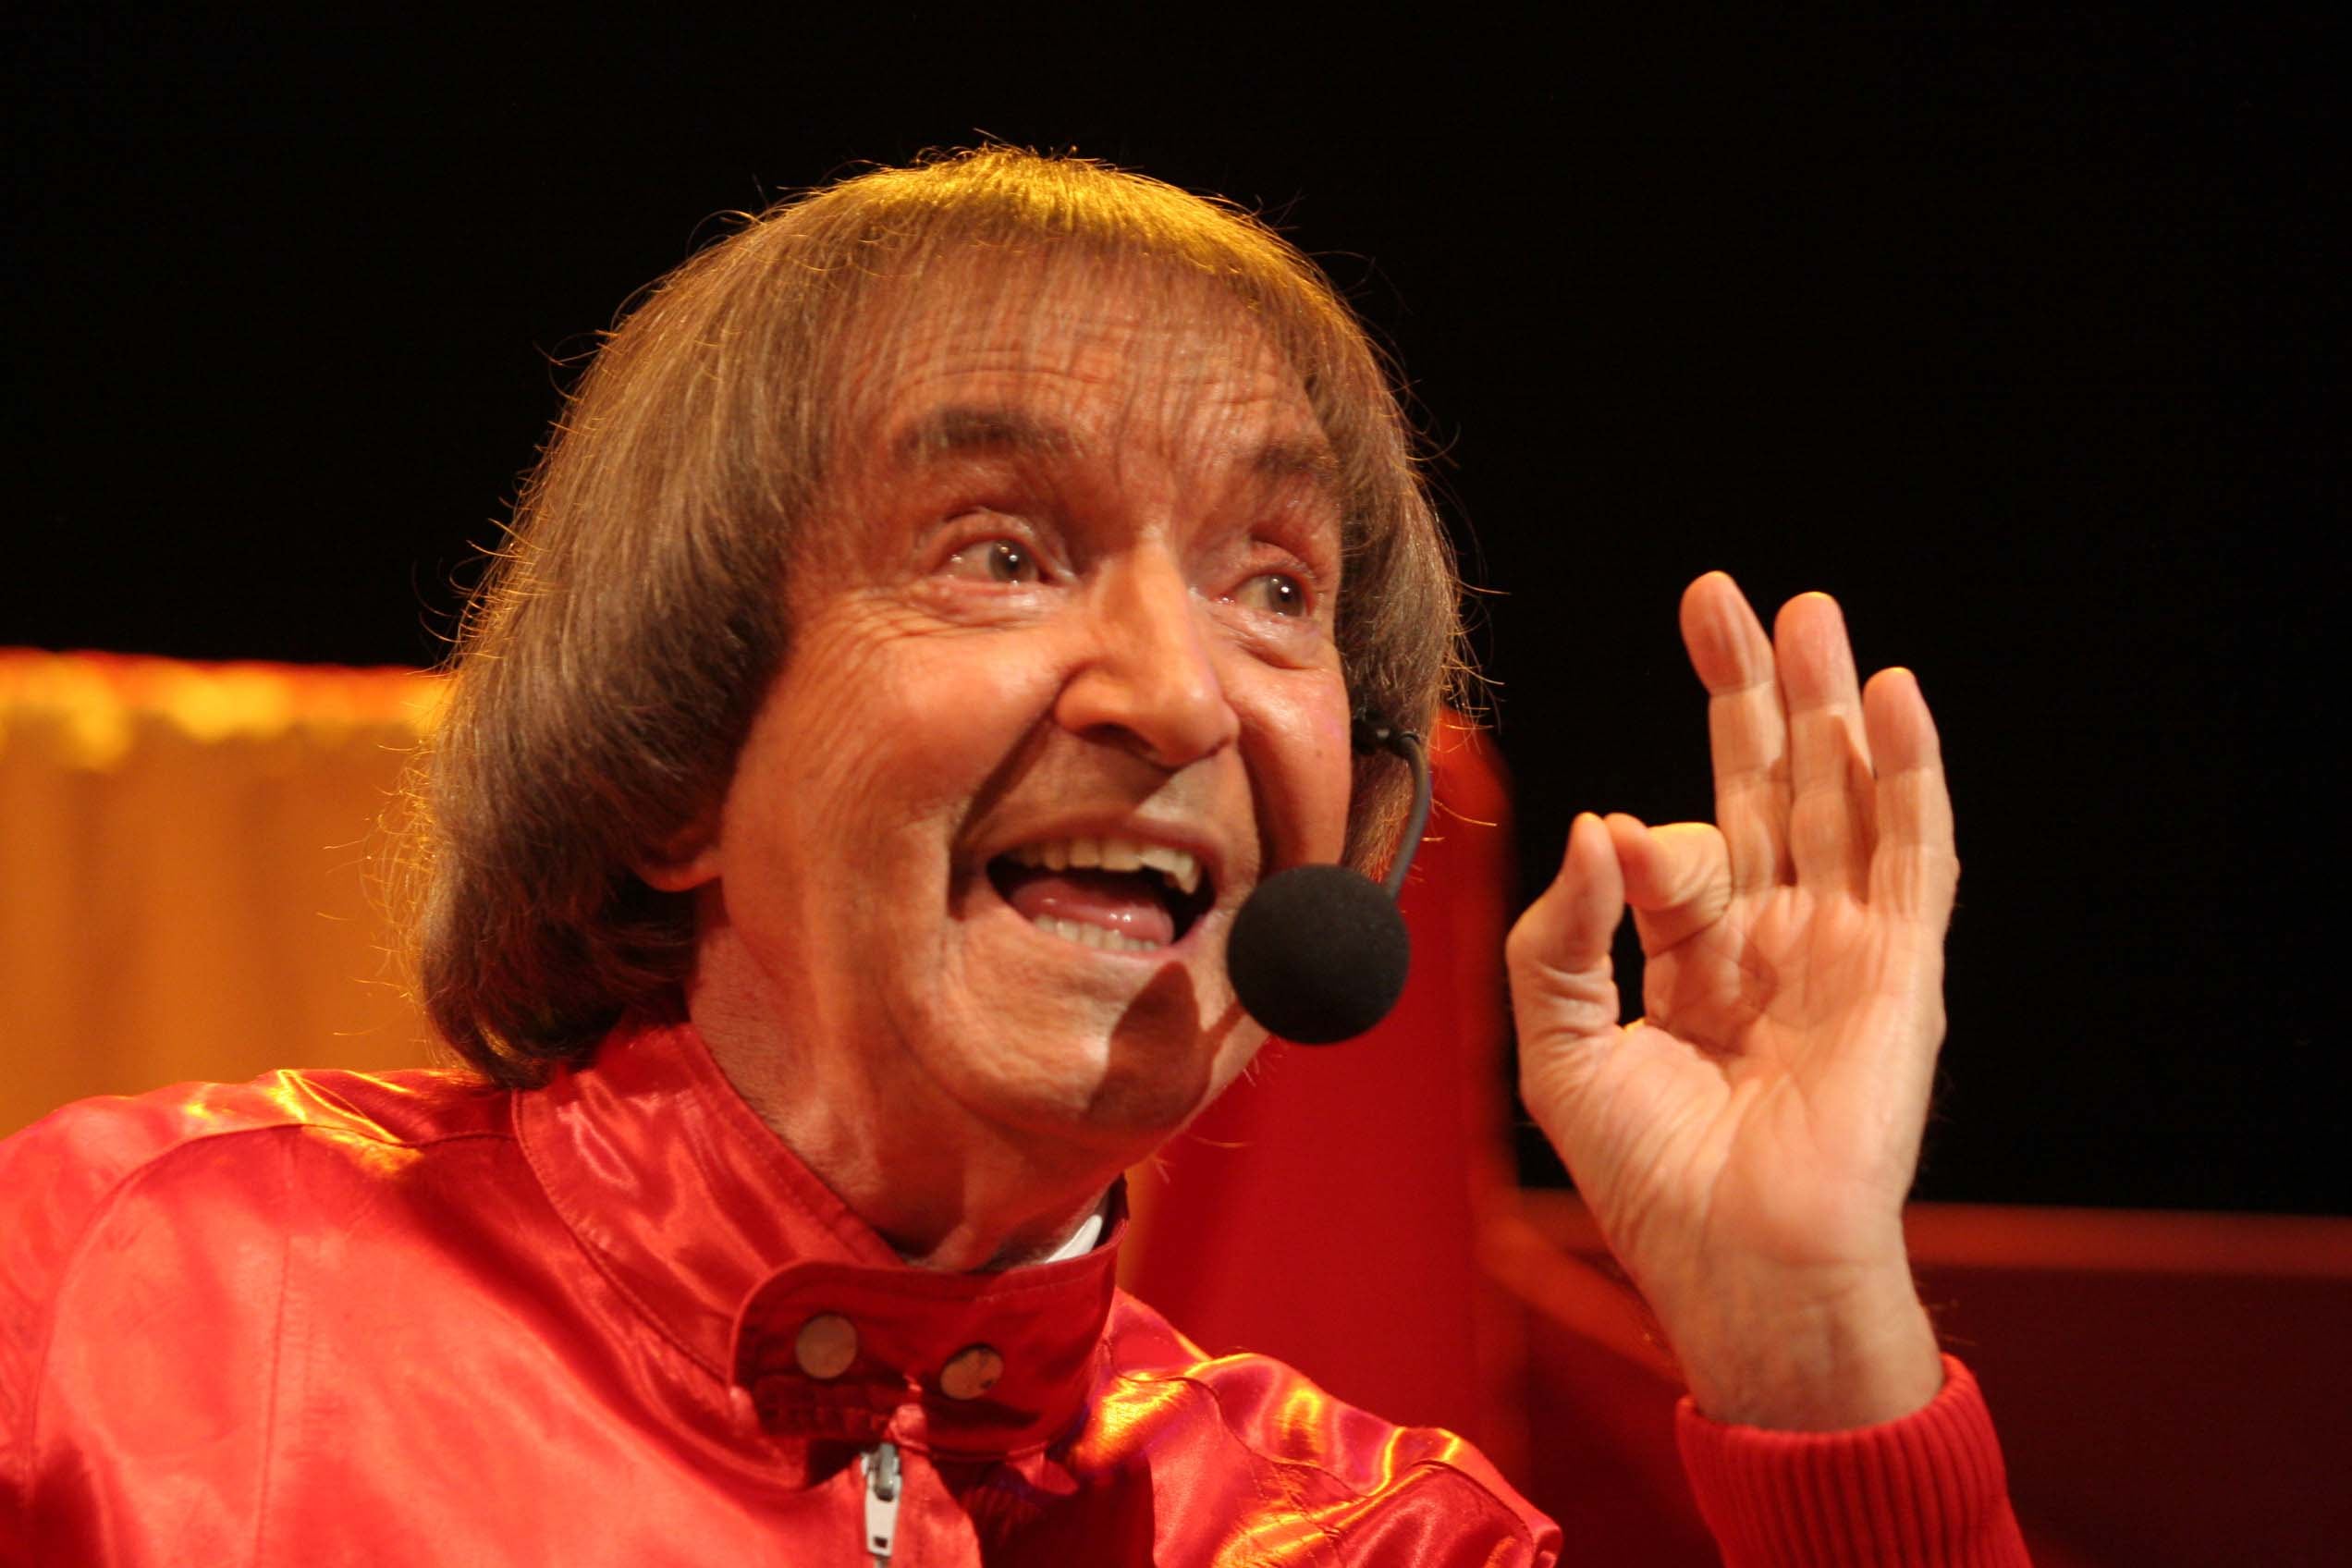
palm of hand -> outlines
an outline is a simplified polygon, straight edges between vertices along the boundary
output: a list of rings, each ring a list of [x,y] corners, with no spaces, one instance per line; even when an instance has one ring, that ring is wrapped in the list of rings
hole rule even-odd
[[[1736,900],[1718,922],[1645,959],[1644,1019],[1597,1051],[1565,1138],[1579,1147],[1577,1180],[1635,1277],[1693,1269],[1700,1254],[1724,1262],[1736,1254],[1779,1268],[1824,1270],[1863,1261],[1890,1242],[1914,1168],[1941,1013],[1934,984],[1941,955],[1850,900],[1781,887]]]
[[[1818,595],[1793,603],[1782,617],[1779,656],[1730,581],[1716,575],[1693,585],[1683,618],[1695,665],[1710,691],[1720,824],[1648,828],[1629,816],[1578,819],[1559,880],[1514,930],[1510,948],[1525,1098],[1561,1151],[1619,1257],[1664,1317],[1677,1299],[1744,1293],[1764,1276],[1833,1288],[1837,1276],[1901,1265],[1901,1207],[1914,1170],[1942,1023],[1941,945],[1957,869],[1932,725],[1907,673],[1885,672],[1862,701],[1835,606]],[[1607,943],[1629,902],[1644,943],[1644,1020],[1623,1028]]]

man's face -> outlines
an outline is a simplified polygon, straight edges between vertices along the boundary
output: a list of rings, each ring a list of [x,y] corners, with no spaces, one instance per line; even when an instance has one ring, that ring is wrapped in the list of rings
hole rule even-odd
[[[824,506],[792,569],[790,653],[742,750],[709,861],[719,880],[704,903],[705,943],[722,928],[740,996],[814,1093],[862,1096],[877,1115],[976,1119],[1011,1134],[1136,1150],[1170,1132],[1230,1081],[1263,1040],[1231,994],[1223,957],[1232,915],[1264,875],[1341,852],[1351,778],[1347,700],[1333,637],[1341,571],[1339,514],[1328,447],[1294,373],[1265,346],[1242,309],[1206,289],[1094,277],[986,312],[955,309],[946,287],[860,364]]]

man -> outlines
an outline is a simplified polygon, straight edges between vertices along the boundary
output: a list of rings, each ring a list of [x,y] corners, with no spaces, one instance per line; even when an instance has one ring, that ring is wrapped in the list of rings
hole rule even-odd
[[[1527,1562],[1576,1555],[1472,1450],[1444,1434],[1389,1427],[1258,1357],[1207,1358],[1110,1283],[1124,1170],[1213,1098],[1263,1042],[1226,980],[1224,937],[1251,889],[1283,867],[1394,852],[1404,780],[1349,747],[1355,710],[1427,727],[1456,640],[1451,570],[1392,393],[1361,332],[1313,267],[1256,223],[1145,179],[993,149],[853,180],[774,212],[682,267],[619,330],[585,378],[465,630],[449,717],[421,769],[414,875],[423,999],[474,1074],[293,1075],[70,1109],[13,1144],[0,1378],[9,1463],[0,1535],[48,1561]],[[1797,600],[1770,641],[1726,578],[1687,594],[1684,628],[1711,702],[1721,823],[1665,827],[1586,816],[1509,949],[1528,1097],[1672,1341],[1694,1390],[1681,1420],[1694,1481],[1733,1561],[2021,1562],[1989,1423],[1966,1371],[1940,1357],[1905,1267],[1900,1223],[1941,1029],[1940,948],[1956,869],[1932,726],[1907,674],[1857,687],[1834,606]],[[1646,1024],[1621,1029],[1607,942],[1630,904],[1649,955]]]

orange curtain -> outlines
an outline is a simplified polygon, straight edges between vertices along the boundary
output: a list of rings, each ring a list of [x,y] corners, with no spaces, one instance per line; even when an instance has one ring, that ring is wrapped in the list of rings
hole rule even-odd
[[[389,1067],[428,1060],[423,1027],[393,982],[388,937],[372,899],[366,864],[406,753],[434,709],[436,682],[414,671],[194,663],[147,657],[0,649],[0,1005],[13,1060],[0,1081],[0,1135],[71,1099],[199,1078],[236,1081],[281,1066]]]

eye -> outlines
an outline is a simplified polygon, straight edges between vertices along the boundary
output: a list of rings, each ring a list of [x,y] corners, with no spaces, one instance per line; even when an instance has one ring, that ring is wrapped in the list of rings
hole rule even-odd
[[[1002,584],[1033,584],[1041,581],[1041,572],[1035,552],[1016,540],[998,538],[967,545],[949,557],[945,570],[951,575]]]
[[[1309,614],[1310,602],[1306,588],[1300,579],[1288,573],[1266,572],[1250,578],[1233,596],[1235,601],[1248,607],[1282,618],[1299,618]]]

